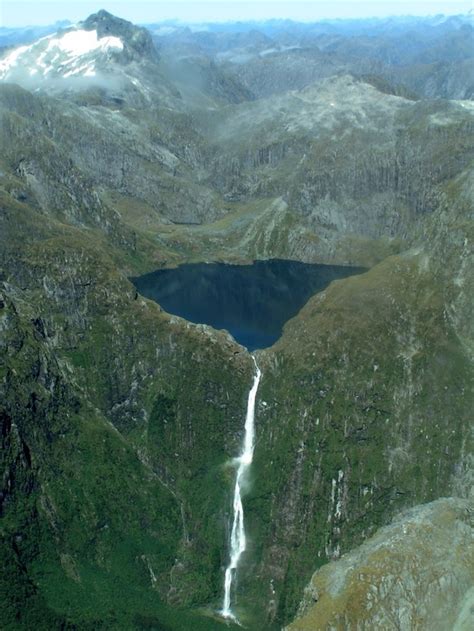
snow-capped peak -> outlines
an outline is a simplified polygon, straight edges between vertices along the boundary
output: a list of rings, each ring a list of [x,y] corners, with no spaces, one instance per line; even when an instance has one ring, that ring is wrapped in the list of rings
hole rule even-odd
[[[159,94],[168,98],[172,97],[173,90],[164,87],[157,63],[159,58],[150,33],[145,29],[100,10],[84,21],[42,38],[31,44],[8,51],[0,61],[0,81],[16,83],[27,89],[74,99],[78,98],[88,103],[90,98],[95,104],[124,103],[136,107],[148,103]]]
[[[57,48],[69,54],[77,56],[85,54],[99,49],[104,51],[111,48],[123,49],[123,42],[117,37],[111,36],[107,36],[99,38],[96,30],[89,31],[85,30],[78,30],[65,33],[62,37],[51,39],[47,48]]]
[[[97,30],[74,29],[49,35],[28,46],[22,46],[12,51],[0,60],[0,80],[16,81],[28,75],[32,77],[55,77],[86,76],[90,77],[95,75],[95,66],[98,56],[107,56],[113,51],[123,51],[124,45],[120,38],[115,36],[98,37]]]

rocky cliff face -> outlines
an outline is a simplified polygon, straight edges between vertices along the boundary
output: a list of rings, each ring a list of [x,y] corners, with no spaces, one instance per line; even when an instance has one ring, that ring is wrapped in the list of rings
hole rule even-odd
[[[448,629],[469,629],[473,624],[472,614],[462,611],[465,604],[472,601],[468,594],[474,579],[472,572],[474,547],[472,541],[472,504],[458,499],[443,499],[411,510],[395,519],[392,524],[380,530],[360,547],[316,572],[307,588],[296,620],[285,629],[292,631],[339,629],[409,629],[441,631]]]
[[[147,29],[133,25],[132,23],[117,17],[104,10],[100,11],[88,17],[81,25],[87,31],[96,31],[99,39],[110,36],[119,38],[124,44],[125,54],[122,61],[129,61],[136,59],[139,61],[146,58],[156,61],[159,59],[158,52],[153,43],[151,35]]]
[[[81,92],[60,101],[50,98],[49,82],[45,79],[39,96],[5,85],[1,90],[5,185],[17,198],[34,202],[43,209],[98,228],[137,249],[135,241],[140,239],[139,251],[150,247],[169,250],[169,258],[196,258],[195,237],[204,242],[205,257],[289,256],[306,261],[366,265],[411,244],[412,230],[438,207],[437,186],[459,174],[472,160],[472,109],[467,102],[417,102],[386,92],[376,81],[356,79],[350,76],[330,77],[299,92],[289,92],[273,98],[224,106],[211,98],[205,80],[196,106],[191,93],[199,92],[198,81],[187,96],[160,102],[161,80],[144,67],[152,62],[157,73],[160,65],[143,54],[145,66],[129,64],[127,72],[138,82],[144,71],[157,103],[126,101],[117,104],[104,96],[108,89],[98,82],[99,93]],[[198,234],[181,226],[203,224],[207,227]],[[208,225],[226,218],[224,225]]]

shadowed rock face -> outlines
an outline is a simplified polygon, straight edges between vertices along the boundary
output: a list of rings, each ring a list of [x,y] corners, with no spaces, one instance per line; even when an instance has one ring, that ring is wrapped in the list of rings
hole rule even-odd
[[[115,36],[120,38],[128,49],[128,54],[129,61],[133,56],[132,52],[138,60],[143,56],[158,62],[159,57],[151,36],[148,30],[134,25],[128,21],[116,17],[104,10],[102,10],[94,14],[90,15],[81,25],[87,30],[97,30],[99,38],[107,36]]]
[[[329,629],[394,629],[428,631],[444,631],[448,629],[469,630],[474,622],[474,612],[468,610],[473,596],[468,594],[474,580],[473,505],[468,500],[442,499],[432,503],[417,507],[397,517],[391,525],[381,529],[361,546],[334,562],[324,566],[314,574],[307,588],[295,621],[287,627],[286,631],[323,631]]]

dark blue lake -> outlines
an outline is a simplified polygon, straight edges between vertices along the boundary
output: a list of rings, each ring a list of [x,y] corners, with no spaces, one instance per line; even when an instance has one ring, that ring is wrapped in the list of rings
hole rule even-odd
[[[270,346],[280,337],[284,323],[297,314],[311,296],[327,287],[331,281],[364,272],[365,268],[300,263],[295,261],[273,259],[264,261],[256,261],[250,265],[234,265],[215,263],[186,264],[173,269],[164,269],[131,279],[140,294],[157,302],[168,312],[182,317],[192,322],[208,324],[215,328],[228,330],[239,343],[251,350]]]

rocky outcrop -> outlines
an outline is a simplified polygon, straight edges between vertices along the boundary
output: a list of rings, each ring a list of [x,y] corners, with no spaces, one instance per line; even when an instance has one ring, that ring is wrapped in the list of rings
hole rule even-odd
[[[407,631],[445,631],[449,629],[470,629],[474,621],[473,614],[468,612],[469,592],[474,580],[474,533],[473,504],[466,500],[454,499],[441,499],[433,503],[417,507],[399,516],[388,526],[381,529],[361,546],[339,559],[320,568],[313,576],[307,588],[296,619],[287,627],[287,631],[359,630],[380,629]],[[463,612],[466,603],[467,613]]]
[[[90,110],[71,104],[60,105],[48,97],[33,95],[17,86],[1,85],[0,90],[0,133],[5,150],[2,157],[6,175],[16,179],[13,189],[20,191],[15,195],[31,199],[45,211],[65,217],[68,222],[86,223],[109,233],[119,231],[124,237],[124,227],[118,228],[118,214],[105,199],[104,191],[113,191],[127,198],[132,209],[138,204],[146,204],[153,214],[157,224],[170,219],[193,223],[214,218],[221,213],[215,203],[216,195],[190,176],[201,160],[202,140],[193,129],[187,117],[176,112],[164,113],[158,116],[151,111],[141,116],[131,114],[125,117],[103,108]]]
[[[119,57],[123,57],[123,61],[129,62],[133,60],[139,61],[145,57],[154,61],[158,61],[159,57],[158,52],[154,46],[150,32],[146,29],[134,25],[130,22],[119,18],[104,10],[103,10],[89,16],[85,21],[80,24],[85,30],[96,30],[99,38],[110,36],[118,37],[125,44],[125,51]]]
[[[216,184],[229,196],[282,194],[292,209],[305,215],[314,214],[313,230],[328,227],[366,235],[403,233],[406,227],[387,225],[386,218],[380,216],[388,206],[397,208],[396,214],[409,213],[408,222],[434,208],[433,189],[440,181],[448,179],[466,167],[472,155],[472,149],[465,141],[471,136],[473,120],[469,110],[461,105],[442,103],[418,103],[390,95],[385,95],[366,83],[345,76],[323,80],[305,90],[246,105],[233,112],[229,111],[220,123],[214,127],[215,142],[226,142],[227,150],[220,154],[216,167]],[[248,119],[254,131],[248,142],[242,143],[242,129]],[[321,207],[332,204],[338,206],[339,222]],[[366,225],[357,224],[363,210],[371,216]],[[452,144],[454,152],[443,152],[446,143]],[[234,181],[238,182],[239,190],[234,190]]]

